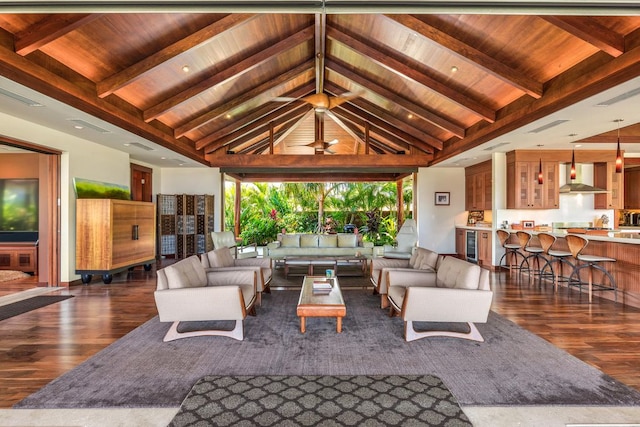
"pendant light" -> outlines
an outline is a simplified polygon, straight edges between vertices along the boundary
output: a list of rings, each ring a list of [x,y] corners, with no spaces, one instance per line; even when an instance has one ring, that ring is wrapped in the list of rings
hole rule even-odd
[[[576,178],[576,174],[575,155],[575,150],[572,150],[572,157],[570,171],[570,178],[571,180],[575,180]]]
[[[539,167],[538,178],[538,184],[543,184],[543,177],[542,162],[540,157]]]
[[[620,122],[624,120],[622,119],[616,119],[618,120],[614,120],[618,123],[617,135],[617,149],[616,153],[615,170],[616,173],[622,173],[623,169],[623,161],[621,153],[620,144]]]

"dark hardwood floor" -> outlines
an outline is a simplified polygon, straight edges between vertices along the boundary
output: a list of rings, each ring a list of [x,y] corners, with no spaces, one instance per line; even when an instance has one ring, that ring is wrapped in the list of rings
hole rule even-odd
[[[153,297],[155,286],[155,272],[137,268],[131,272],[116,275],[109,286],[96,279],[88,286],[76,285],[55,294],[74,294],[74,298],[29,312],[0,322],[0,408],[8,408],[20,400],[71,369],[157,314]],[[640,365],[637,358],[640,353],[640,309],[620,305],[606,299],[594,298],[594,303],[590,305],[586,296],[563,288],[555,295],[551,285],[541,286],[509,278],[506,272],[492,274],[492,282],[495,293],[493,310],[624,383],[640,390]],[[0,282],[0,296],[34,287],[37,283],[35,278],[22,282]],[[380,316],[387,313],[381,310]]]

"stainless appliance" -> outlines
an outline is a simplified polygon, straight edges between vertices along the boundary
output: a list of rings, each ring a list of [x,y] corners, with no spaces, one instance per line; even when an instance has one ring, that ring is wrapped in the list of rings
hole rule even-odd
[[[466,260],[472,262],[477,263],[478,259],[477,248],[477,236],[476,231],[468,230],[466,232]]]

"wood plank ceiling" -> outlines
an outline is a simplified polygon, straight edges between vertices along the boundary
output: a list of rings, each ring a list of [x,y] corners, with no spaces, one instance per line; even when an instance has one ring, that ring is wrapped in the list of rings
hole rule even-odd
[[[243,180],[393,180],[440,161],[610,87],[640,75],[640,16],[456,15],[225,13],[77,13],[35,14],[0,14],[0,72],[5,76],[205,164],[220,168]]]

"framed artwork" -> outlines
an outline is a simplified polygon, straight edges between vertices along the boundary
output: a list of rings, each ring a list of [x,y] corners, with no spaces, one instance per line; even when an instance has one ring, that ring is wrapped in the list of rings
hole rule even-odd
[[[450,205],[450,192],[435,192],[435,205]]]
[[[522,224],[523,229],[534,229],[535,225],[535,222],[531,220],[524,220],[523,219]]]

